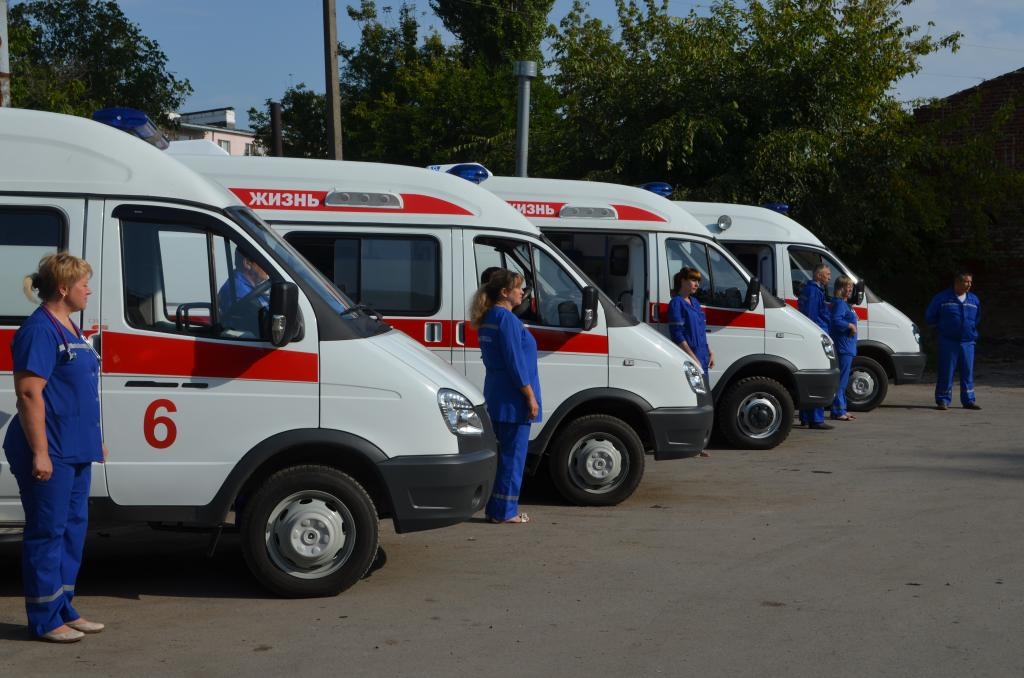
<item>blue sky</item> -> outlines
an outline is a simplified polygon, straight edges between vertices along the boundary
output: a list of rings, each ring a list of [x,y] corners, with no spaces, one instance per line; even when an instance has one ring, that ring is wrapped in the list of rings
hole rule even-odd
[[[239,126],[246,126],[248,107],[261,106],[267,98],[278,99],[288,86],[303,82],[316,91],[325,91],[321,19],[322,0],[118,0],[123,12],[148,36],[156,40],[169,59],[169,70],[190,80],[195,90],[183,109],[192,111],[232,105],[237,111]],[[901,100],[950,94],[1024,66],[1024,0],[916,0],[903,12],[906,20],[940,36],[957,30],[965,33],[959,53],[933,55],[923,62],[923,69],[917,76],[898,83],[895,93]],[[343,8],[348,4],[358,4],[358,0],[338,0],[339,40],[352,45],[359,37]],[[683,16],[693,8],[702,13],[711,2],[707,0],[670,0],[670,13]],[[590,0],[590,13],[612,23],[615,4],[609,0]],[[556,0],[550,20],[556,24],[568,11],[572,0]],[[434,20],[427,0],[415,0],[424,24]],[[396,11],[402,0],[377,0],[378,9],[391,5]],[[936,27],[927,29],[928,20]]]

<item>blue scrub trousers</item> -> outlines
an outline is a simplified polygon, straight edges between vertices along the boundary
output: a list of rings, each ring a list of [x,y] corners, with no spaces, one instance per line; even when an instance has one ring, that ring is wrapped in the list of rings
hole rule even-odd
[[[855,356],[839,354],[838,359],[840,374],[838,388],[831,409],[831,416],[835,418],[843,416],[847,414],[846,390],[848,386],[852,363]]]
[[[798,411],[800,423],[805,425],[810,423],[815,424],[819,424],[824,423],[825,419],[824,414],[824,408],[818,408]]]
[[[939,338],[939,353],[937,369],[937,379],[935,391],[935,400],[937,404],[951,405],[952,396],[952,386],[954,370],[959,374],[960,390],[960,400],[962,405],[969,405],[975,401],[975,396],[973,380],[973,365],[975,349],[975,342],[963,342]]]
[[[25,518],[22,552],[22,574],[29,628],[32,634],[40,636],[80,617],[72,604],[87,531],[88,502],[91,480],[91,463],[68,464],[52,457],[53,476],[46,482],[33,480],[31,462],[11,467],[19,486]]]
[[[486,515],[490,518],[501,521],[512,519],[518,515],[518,507],[519,495],[523,477],[529,440],[530,424],[511,423],[494,421],[493,424],[498,442],[498,461],[495,481],[491,496],[485,508]]]

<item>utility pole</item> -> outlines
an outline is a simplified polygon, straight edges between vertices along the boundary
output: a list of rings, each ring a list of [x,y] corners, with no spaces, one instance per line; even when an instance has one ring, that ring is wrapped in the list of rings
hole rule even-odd
[[[530,93],[531,81],[537,74],[536,61],[515,61],[513,67],[513,74],[518,80],[518,98],[516,136],[516,163],[515,175],[522,178],[527,176],[529,128]]]
[[[326,89],[325,95],[327,120],[328,146],[334,160],[342,160],[342,147],[339,74],[338,69],[338,50],[336,4],[335,0],[323,0],[324,45]]]
[[[7,22],[8,16],[8,0],[0,0],[0,107],[11,107],[10,79],[11,80],[9,57],[8,35],[9,35]]]

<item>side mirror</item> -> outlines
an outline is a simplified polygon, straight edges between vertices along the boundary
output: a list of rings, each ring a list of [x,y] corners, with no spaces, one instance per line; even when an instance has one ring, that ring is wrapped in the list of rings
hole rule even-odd
[[[582,329],[587,332],[597,326],[599,298],[598,291],[594,286],[587,286],[583,289],[582,298]]]
[[[757,308],[760,302],[761,283],[758,277],[754,276],[749,279],[746,293],[745,302],[745,306],[748,310],[753,311]]]
[[[858,305],[864,302],[865,290],[866,285],[864,280],[862,279],[856,282],[851,297],[851,301],[852,305]]]
[[[265,319],[266,325],[264,334],[274,346],[283,347],[298,335],[301,325],[298,306],[298,287],[294,282],[274,282],[271,287],[269,305]]]

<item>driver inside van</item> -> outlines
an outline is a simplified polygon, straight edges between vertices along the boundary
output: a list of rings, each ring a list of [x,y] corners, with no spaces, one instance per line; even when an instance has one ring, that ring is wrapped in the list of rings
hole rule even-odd
[[[235,302],[243,299],[261,284],[268,280],[269,276],[263,268],[255,261],[247,257],[240,249],[236,249],[234,255],[235,267],[233,273],[218,291],[218,303],[222,315],[227,315]],[[265,307],[269,305],[269,294],[265,290],[258,298],[260,306]]]

